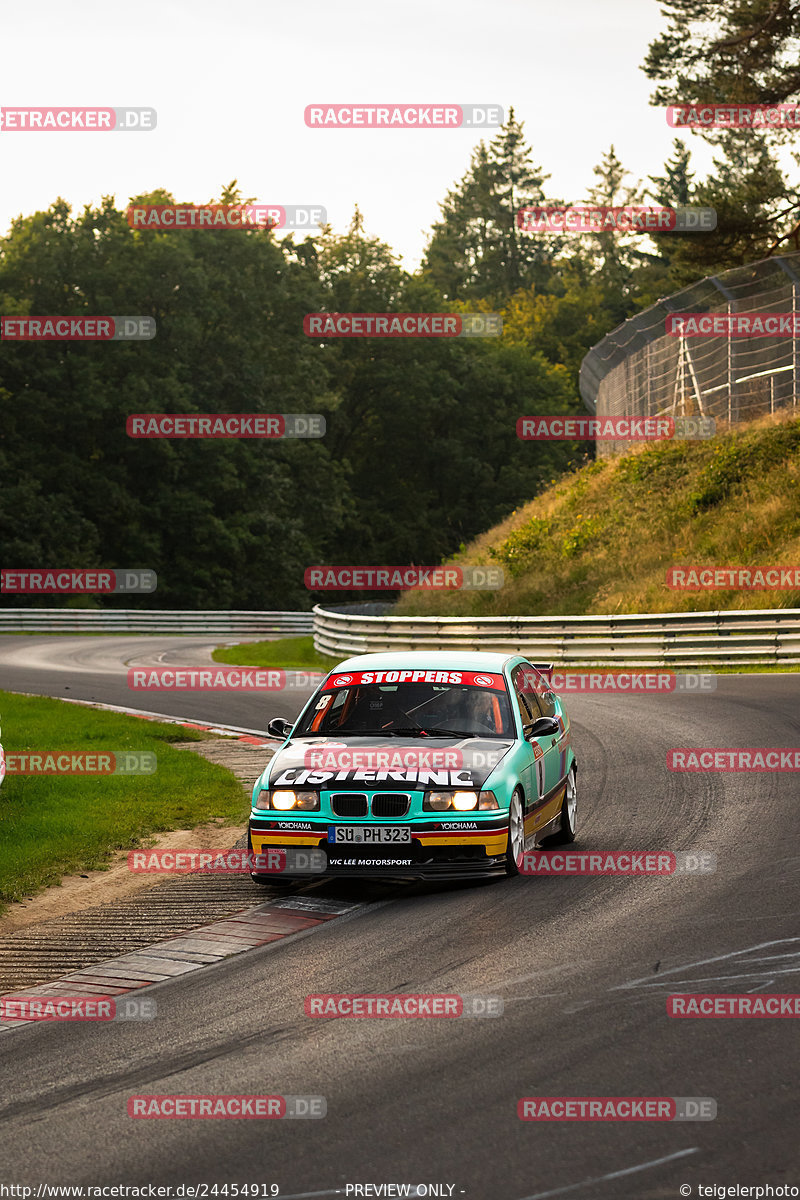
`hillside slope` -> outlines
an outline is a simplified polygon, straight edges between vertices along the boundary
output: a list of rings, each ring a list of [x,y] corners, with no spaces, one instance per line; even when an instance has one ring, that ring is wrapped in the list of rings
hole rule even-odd
[[[398,614],[548,615],[800,607],[800,591],[678,591],[666,587],[666,572],[670,566],[793,566],[800,563],[800,417],[782,413],[700,442],[672,442],[633,449],[631,453],[590,464],[565,477],[470,544],[453,561],[500,564],[505,571],[505,586],[497,592],[409,592],[399,601]]]

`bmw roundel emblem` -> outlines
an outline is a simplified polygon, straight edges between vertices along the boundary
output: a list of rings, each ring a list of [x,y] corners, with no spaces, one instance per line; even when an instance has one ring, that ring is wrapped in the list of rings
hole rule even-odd
[[[333,686],[339,687],[349,685],[352,681],[352,676],[348,675],[342,675],[335,678],[332,680]]]
[[[492,686],[494,681],[492,677],[483,675],[476,675],[474,678],[474,684],[482,686]]]

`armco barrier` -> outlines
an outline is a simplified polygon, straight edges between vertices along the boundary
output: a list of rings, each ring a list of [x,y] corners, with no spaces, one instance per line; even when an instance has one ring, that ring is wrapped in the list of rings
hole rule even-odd
[[[312,612],[255,611],[202,611],[110,609],[96,610],[54,608],[0,608],[0,633],[36,632],[82,633],[196,634],[221,635],[306,635],[312,632]]]
[[[552,617],[409,617],[355,613],[316,606],[313,611],[315,648],[322,654],[339,656],[393,650],[428,650],[465,649],[523,653],[529,658],[574,667],[584,665],[636,667],[651,666],[695,667],[699,665],[800,664],[800,609],[759,610]]]

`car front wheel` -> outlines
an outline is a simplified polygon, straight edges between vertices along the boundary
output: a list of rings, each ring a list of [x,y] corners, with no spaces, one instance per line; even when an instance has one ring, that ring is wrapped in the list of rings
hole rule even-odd
[[[561,810],[561,831],[546,840],[551,845],[560,844],[568,844],[574,842],[576,834],[577,794],[577,768],[573,765],[568,774],[564,798]]]
[[[521,796],[518,790],[514,792],[509,809],[509,817],[508,840],[506,855],[506,872],[508,876],[515,876],[520,875],[519,864],[524,848],[524,823]]]

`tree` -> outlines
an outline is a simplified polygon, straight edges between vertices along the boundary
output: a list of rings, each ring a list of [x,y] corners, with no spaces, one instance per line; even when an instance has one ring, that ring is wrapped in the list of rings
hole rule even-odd
[[[800,0],[673,0],[662,0],[662,13],[668,20],[667,29],[650,46],[642,69],[648,78],[659,83],[651,99],[656,106],[683,102],[724,102],[778,103],[795,96],[800,88]]]
[[[167,232],[132,230],[110,197],[74,217],[62,200],[46,212],[17,220],[0,247],[0,292],[8,298],[5,311],[45,314],[138,314],[156,317],[157,338],[144,342],[5,342],[0,387],[0,556],[8,566],[151,566],[160,576],[155,596],[123,599],[144,606],[276,608],[307,604],[302,571],[311,562],[323,559],[347,504],[346,471],[332,459],[324,441],[133,440],[125,432],[126,417],[131,413],[324,412],[329,381],[324,362],[303,332],[303,314],[320,306],[319,284],[302,256],[264,230]],[[325,522],[319,519],[318,497],[307,481],[321,478],[330,489]],[[136,198],[145,203],[174,203],[167,192]],[[240,199],[228,189],[228,203]]]
[[[525,347],[544,356],[550,363],[566,365],[574,392],[575,412],[581,407],[577,397],[578,376],[583,358],[591,346],[635,311],[638,297],[637,284],[640,275],[660,260],[641,248],[640,236],[608,232],[566,236],[561,240],[562,252],[553,259],[548,289],[539,290],[534,286],[519,289],[503,307],[504,344]],[[595,183],[587,189],[586,200],[592,205],[615,207],[642,201],[641,184],[628,182],[628,173],[619,159],[613,144],[594,168]]]
[[[673,142],[673,155],[665,164],[665,176],[649,176],[653,188],[647,193],[661,205],[678,207],[688,205],[692,198],[694,187],[694,175],[689,169],[691,150],[681,139],[676,137]]]
[[[655,106],[682,103],[779,103],[796,97],[800,89],[800,0],[681,0],[664,0],[661,11],[668,21],[667,29],[650,46],[641,70],[658,84],[650,100]],[[673,277],[687,282],[693,268],[700,275],[770,254],[788,240],[800,249],[800,194],[787,183],[775,155],[776,147],[795,131],[772,126],[750,130],[703,128],[693,130],[718,149],[714,173],[696,192],[695,202],[708,204],[717,210],[717,230],[704,236],[673,238]]]
[[[528,497],[568,461],[570,450],[561,444],[535,445],[518,441],[515,420],[529,411],[565,411],[576,402],[567,372],[518,347],[506,348],[489,339],[404,338],[330,338],[321,345],[335,393],[325,445],[347,474],[352,502],[336,532],[335,561],[363,563],[436,563]],[[397,268],[389,248],[366,234],[360,213],[343,236],[327,233],[320,243],[318,262],[327,310],[431,312],[446,306],[428,274],[411,276]]]
[[[634,232],[628,234],[609,231],[590,235],[592,249],[588,252],[595,263],[598,282],[607,295],[617,294],[621,302],[620,312],[629,305],[631,275],[635,268],[647,259],[647,252],[642,249],[641,234]],[[629,174],[616,154],[615,148],[612,143],[600,162],[592,170],[597,182],[587,190],[588,199],[593,204],[612,207],[642,204],[644,198],[641,182],[627,183]],[[626,310],[624,316],[630,315]]]
[[[668,190],[661,193],[666,203],[678,203],[680,194],[686,194],[692,206],[711,208],[716,212],[717,224],[714,230],[699,232],[668,232],[655,234],[653,239],[668,266],[661,294],[678,289],[704,276],[768,256],[780,241],[793,213],[800,211],[800,192],[789,185],[764,136],[758,131],[728,131],[724,148],[713,160],[713,170],[706,179],[685,192],[679,168],[671,184],[676,190],[670,199]]]
[[[476,148],[465,176],[440,205],[442,219],[434,224],[422,269],[447,301],[484,299],[496,306],[522,286],[544,285],[550,274],[550,263],[560,244],[532,237],[518,229],[517,214],[521,208],[543,202],[542,184],[550,177],[532,162],[532,152],[524,138],[524,125],[516,120],[512,107],[505,125],[487,147],[483,141]]]

